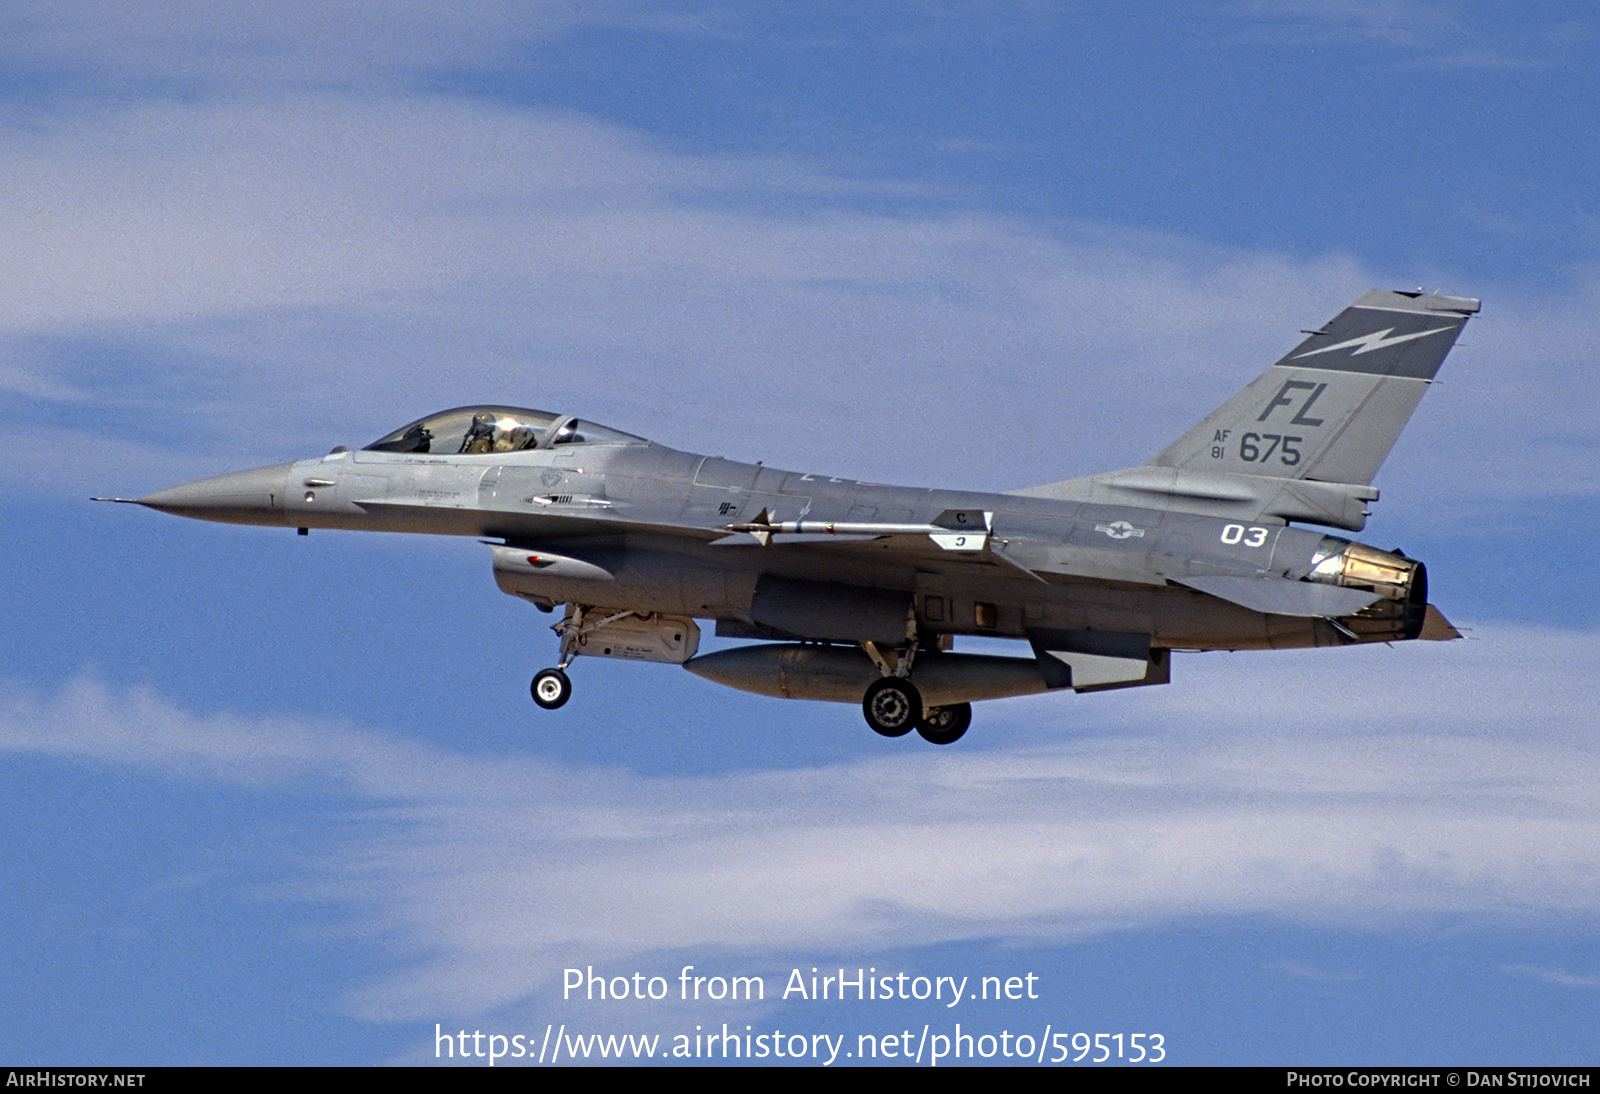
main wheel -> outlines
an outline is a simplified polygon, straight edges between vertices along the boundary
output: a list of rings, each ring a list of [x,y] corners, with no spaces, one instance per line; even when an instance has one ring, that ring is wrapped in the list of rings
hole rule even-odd
[[[959,703],[930,709],[916,722],[917,733],[925,740],[936,745],[947,745],[959,740],[970,726],[972,716],[971,703]]]
[[[530,688],[533,699],[541,708],[552,710],[560,707],[567,702],[571,695],[572,687],[570,680],[560,668],[549,668],[539,672],[532,680]]]
[[[875,732],[887,737],[903,736],[915,727],[922,710],[922,700],[917,690],[908,680],[897,677],[884,677],[873,682],[866,691],[863,703],[863,712],[868,723]]]

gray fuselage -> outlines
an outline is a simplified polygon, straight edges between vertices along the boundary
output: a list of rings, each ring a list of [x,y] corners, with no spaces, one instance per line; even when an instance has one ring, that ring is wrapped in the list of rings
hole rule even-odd
[[[496,566],[502,589],[546,607],[566,603],[713,619],[725,635],[851,641],[903,642],[908,608],[923,635],[985,635],[1022,639],[1037,631],[1104,631],[1148,635],[1152,647],[1170,649],[1255,649],[1347,644],[1354,634],[1373,640],[1413,637],[1391,627],[1333,626],[1323,617],[1259,610],[1180,584],[1184,580],[1312,581],[1318,562],[1350,541],[1274,522],[1252,523],[1172,511],[991,493],[899,487],[796,473],[632,442],[575,444],[507,453],[427,454],[358,450],[206,480],[143,499],[152,508],[240,523],[470,536],[546,550],[589,566]],[[923,526],[950,509],[988,513],[1003,559],[938,549],[907,535],[827,535],[828,526]],[[803,521],[804,532],[766,544],[728,529],[758,517],[774,525]],[[1386,599],[1417,605],[1426,593],[1409,585]],[[207,499],[207,513],[190,512],[184,494]]]

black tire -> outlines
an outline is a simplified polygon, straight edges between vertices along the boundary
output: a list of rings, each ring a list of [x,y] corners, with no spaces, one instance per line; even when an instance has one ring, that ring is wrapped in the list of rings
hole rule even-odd
[[[963,736],[971,724],[972,712],[970,703],[959,703],[946,706],[930,708],[922,718],[918,719],[916,726],[918,734],[927,742],[937,745],[952,744]]]
[[[569,677],[559,668],[549,668],[539,672],[533,679],[530,686],[531,695],[537,705],[546,710],[554,710],[565,704],[571,696],[572,686]]]
[[[879,734],[890,738],[903,736],[915,728],[921,716],[922,704],[920,694],[910,681],[899,677],[885,677],[873,682],[866,691],[863,701],[863,713],[870,727]]]

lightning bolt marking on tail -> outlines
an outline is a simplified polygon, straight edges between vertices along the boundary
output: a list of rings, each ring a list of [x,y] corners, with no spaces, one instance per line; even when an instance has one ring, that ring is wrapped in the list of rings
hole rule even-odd
[[[1371,352],[1438,333],[1455,329],[1455,324],[1422,331],[1391,337],[1395,328],[1391,327],[1384,330],[1370,333],[1332,345],[1319,348],[1295,355],[1295,359],[1331,352],[1355,346],[1354,356]]]

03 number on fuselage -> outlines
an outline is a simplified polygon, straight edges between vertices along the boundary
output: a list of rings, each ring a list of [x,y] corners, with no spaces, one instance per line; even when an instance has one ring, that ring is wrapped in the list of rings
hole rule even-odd
[[[1246,526],[1238,524],[1227,524],[1221,530],[1220,541],[1226,545],[1242,545],[1250,547],[1260,547],[1265,545],[1269,532],[1268,528],[1257,526]]]

